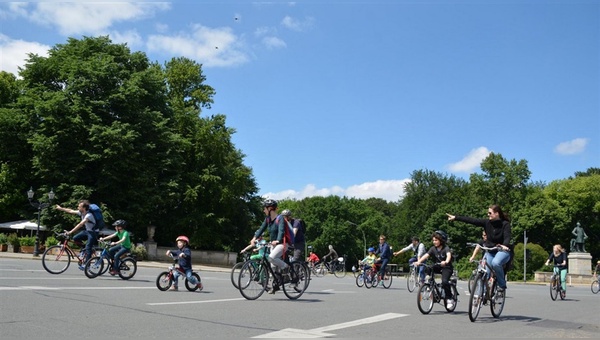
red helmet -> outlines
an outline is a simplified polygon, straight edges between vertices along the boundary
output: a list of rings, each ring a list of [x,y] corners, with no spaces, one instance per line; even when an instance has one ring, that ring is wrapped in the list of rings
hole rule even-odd
[[[190,243],[189,240],[190,239],[186,236],[180,235],[182,236],[178,236],[176,240],[177,241],[184,241],[188,244]]]

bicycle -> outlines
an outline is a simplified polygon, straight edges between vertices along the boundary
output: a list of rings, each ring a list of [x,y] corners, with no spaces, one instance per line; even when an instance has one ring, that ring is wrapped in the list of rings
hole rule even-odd
[[[85,265],[84,272],[87,277],[91,279],[103,274],[110,268],[112,268],[114,264],[114,260],[109,252],[110,242],[100,241],[102,251],[100,255],[90,258]],[[128,280],[134,276],[137,271],[137,260],[132,256],[130,252],[126,252],[120,261],[119,268],[117,269],[119,277],[124,280]]]
[[[178,266],[179,258],[171,254],[170,256],[173,260],[173,263],[168,267],[168,271],[161,272],[157,277],[156,284],[157,288],[161,291],[167,291],[171,287],[174,282],[174,274],[177,270],[184,278],[184,284],[187,290],[192,292],[198,290],[198,289],[202,291],[204,287],[201,283],[201,277],[196,271],[192,271],[192,274],[195,278],[199,284],[194,285],[189,282],[186,275],[185,270]]]
[[[485,255],[488,251],[496,250],[501,251],[501,247],[487,247],[479,245],[484,252],[484,255],[480,261],[477,270],[477,274],[470,298],[468,311],[471,322],[474,322],[478,316],[482,305],[487,305],[489,301],[491,312],[494,318],[498,318],[501,314],[505,303],[505,292],[498,292],[497,279],[496,273],[491,266],[486,260]],[[473,247],[478,245],[475,243],[467,243],[467,245]],[[490,274],[488,274],[488,269]]]
[[[60,274],[64,272],[69,268],[71,261],[77,259],[79,266],[84,266],[83,260],[86,256],[86,251],[83,247],[78,255],[68,244],[71,239],[71,235],[65,232],[61,233],[54,232],[55,236],[60,242],[56,245],[48,247],[44,252],[42,256],[42,264],[44,269],[51,274]],[[94,253],[98,253],[102,249],[98,247],[93,247]]]
[[[600,276],[598,276],[591,284],[591,290],[593,294],[597,294],[600,290],[600,286],[599,281]]]
[[[327,272],[327,268],[323,266],[320,266],[321,262],[313,263],[314,262],[309,262],[308,264],[307,262],[307,266],[311,275],[313,275],[313,274],[317,277],[323,277]]]
[[[453,305],[449,309],[447,303],[449,298],[445,296],[445,291],[442,287],[441,283],[436,282],[435,277],[434,268],[440,265],[424,265],[425,269],[428,274],[424,283],[420,285],[417,295],[417,304],[418,308],[422,314],[429,314],[433,308],[434,303],[442,303],[447,312],[453,312],[457,306],[458,298],[458,292],[456,288],[456,279],[451,277],[450,283],[452,294],[451,300],[453,301]]]
[[[377,287],[379,283],[386,289],[390,289],[393,279],[390,268],[386,266],[384,273],[384,278],[379,277],[380,266],[374,265],[372,269],[371,276],[369,282],[365,282],[365,288]]]
[[[549,285],[551,298],[554,302],[556,300],[559,295],[562,301],[563,300],[564,300],[566,296],[566,292],[563,290],[561,280],[561,276],[559,267],[555,265],[553,271],[553,273],[550,279],[550,287]]]
[[[420,282],[419,273],[418,267],[415,266],[411,264],[409,273],[407,277],[407,287],[408,291],[412,293],[416,288],[420,286]]]
[[[282,287],[284,294],[290,299],[294,300],[299,298],[305,291],[309,284],[310,278],[307,265],[303,262],[299,261],[295,261],[289,262],[289,248],[284,257],[284,259],[288,266],[287,270],[283,273],[276,273],[273,269],[268,259],[270,251],[270,245],[263,245],[260,247],[266,247],[262,257],[258,259],[246,261],[241,269],[238,280],[238,288],[242,296],[248,300],[254,300],[260,297],[268,288],[269,280],[272,284],[272,290],[276,286]]]
[[[355,273],[358,273],[355,280],[358,287],[362,287],[366,284],[373,286],[372,285],[372,267],[361,263],[360,265],[360,269],[356,270],[355,269]],[[369,288],[371,287],[366,287]]]
[[[245,252],[243,253],[242,254],[242,260],[241,262],[237,262],[232,268],[230,276],[231,281],[233,285],[236,289],[239,289],[238,282],[239,274],[245,262],[249,260],[251,255],[249,252]]]
[[[325,274],[329,273],[333,273],[336,277],[341,278],[345,277],[347,273],[345,268],[345,264],[347,256],[345,254],[343,257],[339,257],[332,263],[326,261],[322,261],[317,264],[317,272]]]

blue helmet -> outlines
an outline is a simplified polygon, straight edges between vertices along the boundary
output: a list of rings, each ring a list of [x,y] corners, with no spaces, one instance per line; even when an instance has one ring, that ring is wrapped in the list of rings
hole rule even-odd
[[[368,248],[368,252],[375,252],[375,249],[373,247],[369,247],[371,248]]]

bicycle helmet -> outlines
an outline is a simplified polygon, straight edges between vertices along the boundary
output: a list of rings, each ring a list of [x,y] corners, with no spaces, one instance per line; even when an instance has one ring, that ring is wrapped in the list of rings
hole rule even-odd
[[[292,215],[291,211],[287,209],[285,209],[281,214],[281,215],[289,217]]]
[[[271,199],[268,199],[263,202],[263,207],[272,207],[277,208],[278,204],[279,203],[275,200]]]
[[[448,238],[447,234],[444,231],[438,230],[434,232],[434,236],[439,238],[440,239],[444,242],[447,242]]]
[[[373,247],[369,247],[371,248],[368,248],[368,252],[375,252],[375,249]]]
[[[188,245],[189,243],[189,238],[186,236],[185,236],[181,235],[183,236],[178,236],[176,240],[177,241],[185,241]]]
[[[127,223],[125,220],[120,219],[116,221],[111,225],[116,226],[126,227]]]

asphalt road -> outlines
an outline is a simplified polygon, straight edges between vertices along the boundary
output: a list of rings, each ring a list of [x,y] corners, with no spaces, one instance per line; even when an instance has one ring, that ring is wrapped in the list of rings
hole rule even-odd
[[[500,319],[493,318],[488,307],[484,306],[476,322],[470,322],[467,312],[468,295],[465,282],[459,282],[459,303],[454,313],[447,313],[442,305],[436,305],[430,315],[421,315],[416,304],[416,293],[408,293],[405,278],[395,278],[390,289],[376,288],[367,290],[356,286],[352,275],[340,279],[333,276],[313,278],[307,291],[299,300],[289,301],[281,291],[274,295],[266,294],[254,301],[246,301],[232,285],[227,271],[200,270],[205,288],[202,292],[160,292],[155,285],[156,277],[167,265],[140,266],[134,278],[125,282],[117,277],[103,276],[90,280],[73,265],[63,274],[53,275],[46,272],[39,261],[11,258],[0,258],[0,333],[4,339],[15,338],[99,337],[104,338],[164,338],[191,336],[206,338],[242,338],[263,337],[296,338],[307,337],[358,338],[375,337],[456,338],[597,338],[600,331],[598,320],[600,294],[592,294],[588,285],[569,286],[566,300],[551,301],[547,285],[509,283],[506,305]]]

